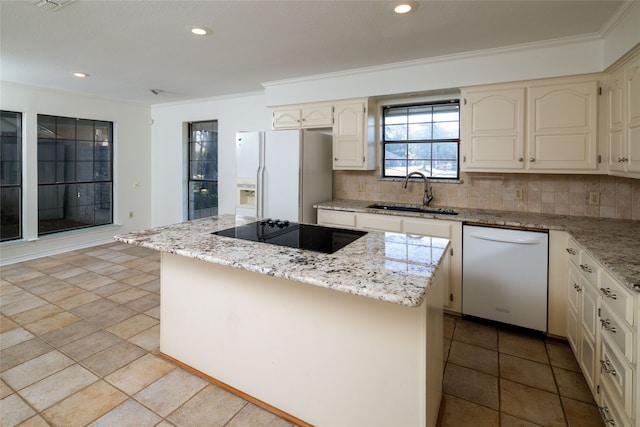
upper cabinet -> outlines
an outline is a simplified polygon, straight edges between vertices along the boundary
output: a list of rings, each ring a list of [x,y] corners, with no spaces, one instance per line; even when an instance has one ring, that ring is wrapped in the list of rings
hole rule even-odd
[[[375,170],[375,123],[374,110],[367,99],[349,101],[334,104],[333,145],[333,170]]]
[[[463,132],[462,136],[463,170],[468,172],[479,171],[545,173],[598,173],[597,132],[597,100],[598,90],[597,81],[580,78],[533,82],[462,89]]]
[[[465,148],[462,167],[467,170],[506,170],[515,171],[523,169],[525,92],[524,88],[502,89],[494,88],[484,89],[463,89],[462,94],[462,143]]]
[[[280,107],[274,108],[272,114],[272,126],[273,130],[292,129],[332,128],[333,123],[333,108],[332,104],[321,103],[323,104],[309,104]]]
[[[640,178],[640,55],[637,56],[611,74],[605,83],[605,95],[603,100],[605,117],[604,122],[604,128],[605,138],[608,149],[607,155],[609,171],[612,174]]]

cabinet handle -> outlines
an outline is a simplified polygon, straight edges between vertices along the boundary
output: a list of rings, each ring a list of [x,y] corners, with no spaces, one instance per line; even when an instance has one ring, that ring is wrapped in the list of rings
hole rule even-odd
[[[610,332],[615,333],[617,332],[615,327],[613,326],[611,326],[611,323],[610,319],[600,319],[601,324],[604,329]]]
[[[573,284],[574,289],[578,292],[581,292],[582,290],[578,284],[576,283]]]
[[[572,248],[566,248],[566,250],[569,254],[574,255],[576,255],[576,251]]]
[[[534,157],[530,157],[529,160],[531,162],[535,162],[535,158]]]
[[[518,162],[523,162],[523,158],[521,157],[519,157],[518,160]]]
[[[591,267],[586,264],[580,264],[581,269],[586,272],[588,273],[592,273],[593,271]]]
[[[611,364],[611,363],[608,359],[606,360],[602,360],[601,358],[600,362],[602,370],[606,373],[616,376],[617,374],[616,370],[610,368]]]
[[[609,408],[605,406],[601,406],[603,407],[599,407],[599,411],[605,423],[610,425],[615,426],[615,421],[613,418],[609,418],[608,416],[609,412]]]
[[[628,158],[624,157],[618,159],[618,163],[621,163],[628,162]]]
[[[334,157],[334,161],[338,161],[338,158],[336,157]]]
[[[600,288],[601,293],[606,297],[616,300],[617,298],[617,294],[613,293],[610,288]]]

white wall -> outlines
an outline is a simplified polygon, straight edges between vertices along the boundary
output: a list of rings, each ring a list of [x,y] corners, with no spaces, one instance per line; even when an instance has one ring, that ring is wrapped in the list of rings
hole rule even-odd
[[[603,57],[603,70],[611,65],[640,42],[640,2],[633,1],[628,4],[629,9],[625,10],[625,14],[614,21],[609,31],[604,34]]]
[[[153,185],[151,207],[153,226],[164,225],[183,221],[187,219],[183,209],[186,198],[186,174],[184,160],[184,147],[185,141],[184,124],[191,121],[218,120],[219,213],[233,213],[235,209],[235,135],[236,131],[249,131],[268,130],[271,126],[271,111],[265,107],[263,94],[245,94],[233,98],[223,97],[189,102],[153,105],[151,111],[153,120],[151,153],[152,167],[151,173]]]
[[[477,85],[590,73],[602,71],[602,40],[594,37],[559,41],[547,43],[481,51],[464,54],[383,66],[285,81],[264,83],[267,105],[275,105],[347,98],[375,96],[427,91]]]
[[[151,214],[149,208],[151,201],[151,164],[149,155],[151,138],[149,122],[150,118],[150,108],[146,106],[103,99],[0,82],[0,109],[22,113],[24,126],[23,135],[23,209],[24,213],[23,240],[0,243],[1,258],[0,263],[5,264],[111,241],[115,234],[147,228],[151,223]],[[37,209],[38,194],[37,185],[37,114],[43,114],[77,118],[102,120],[114,122],[115,145],[114,150],[114,222],[118,226],[106,226],[55,234],[38,238],[37,233],[38,218]],[[129,211],[134,213],[133,218],[129,218]]]

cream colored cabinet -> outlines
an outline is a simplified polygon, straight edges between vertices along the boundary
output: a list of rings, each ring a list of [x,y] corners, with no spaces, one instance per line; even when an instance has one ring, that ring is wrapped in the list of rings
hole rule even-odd
[[[600,410],[603,418],[616,420],[616,425],[633,425],[633,421],[639,422],[637,397],[633,398],[637,392],[634,387],[638,380],[638,350],[637,346],[638,334],[637,324],[639,320],[634,318],[636,311],[636,296],[609,274],[606,270],[602,269],[600,273],[599,287],[601,298],[599,313],[600,330],[601,334],[599,362],[600,366]]]
[[[581,77],[467,88],[462,89],[462,170],[469,172],[475,171],[545,173],[598,173],[597,105],[598,82],[590,77]]]
[[[294,106],[278,107],[273,109],[272,116],[272,126],[273,130],[292,129],[332,128],[333,123],[333,108],[332,104],[326,104],[303,104]]]
[[[640,178],[640,53],[634,58],[610,75],[605,84],[605,118],[606,139],[608,147],[608,166],[611,174]]]
[[[567,242],[568,271],[567,338],[586,380],[599,407],[601,416],[607,425],[624,426],[632,426],[638,424],[638,393],[640,389],[638,385],[637,354],[640,349],[638,342],[638,295],[633,293],[618,281],[573,239],[569,238]]]
[[[466,171],[479,170],[524,170],[524,142],[525,88],[502,89],[498,88],[474,89],[462,89],[463,144],[464,150],[462,166]]]
[[[333,170],[375,170],[375,112],[372,103],[365,98],[360,100],[352,100],[334,104],[333,143]]]
[[[548,322],[547,329],[549,334],[559,337],[567,337],[567,318],[568,296],[567,285],[568,287],[568,277],[567,262],[569,255],[566,251],[569,236],[567,232],[556,230],[549,230],[549,251],[548,274]]]
[[[443,300],[444,309],[456,313],[461,313],[462,271],[462,222],[397,215],[387,215],[318,209],[317,220],[320,225],[378,231],[397,232],[412,235],[435,237],[449,239],[450,247],[447,254],[448,262],[444,264],[447,270]]]
[[[598,166],[597,159],[597,120],[598,86],[597,81],[553,84],[529,87],[527,91],[528,131],[527,135],[528,147],[526,159],[529,170],[564,171],[573,171],[596,170]]]
[[[597,339],[598,329],[598,302],[599,294],[597,287],[598,270],[594,260],[570,237],[566,250],[571,255],[568,262],[568,297],[567,320],[567,338],[585,378],[594,396],[596,396],[599,368],[597,362],[598,343]]]

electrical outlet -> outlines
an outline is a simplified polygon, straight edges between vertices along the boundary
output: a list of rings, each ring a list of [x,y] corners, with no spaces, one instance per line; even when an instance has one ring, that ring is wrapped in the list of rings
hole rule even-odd
[[[129,212],[129,217],[130,219],[134,218],[134,212],[132,211]]]
[[[599,205],[600,203],[600,193],[598,192],[589,192],[589,197],[588,201],[589,205]]]
[[[514,200],[522,200],[523,198],[523,189],[520,187],[516,187],[514,191]]]
[[[357,184],[357,190],[358,192],[362,192],[366,191],[366,183],[363,181],[359,181]]]

